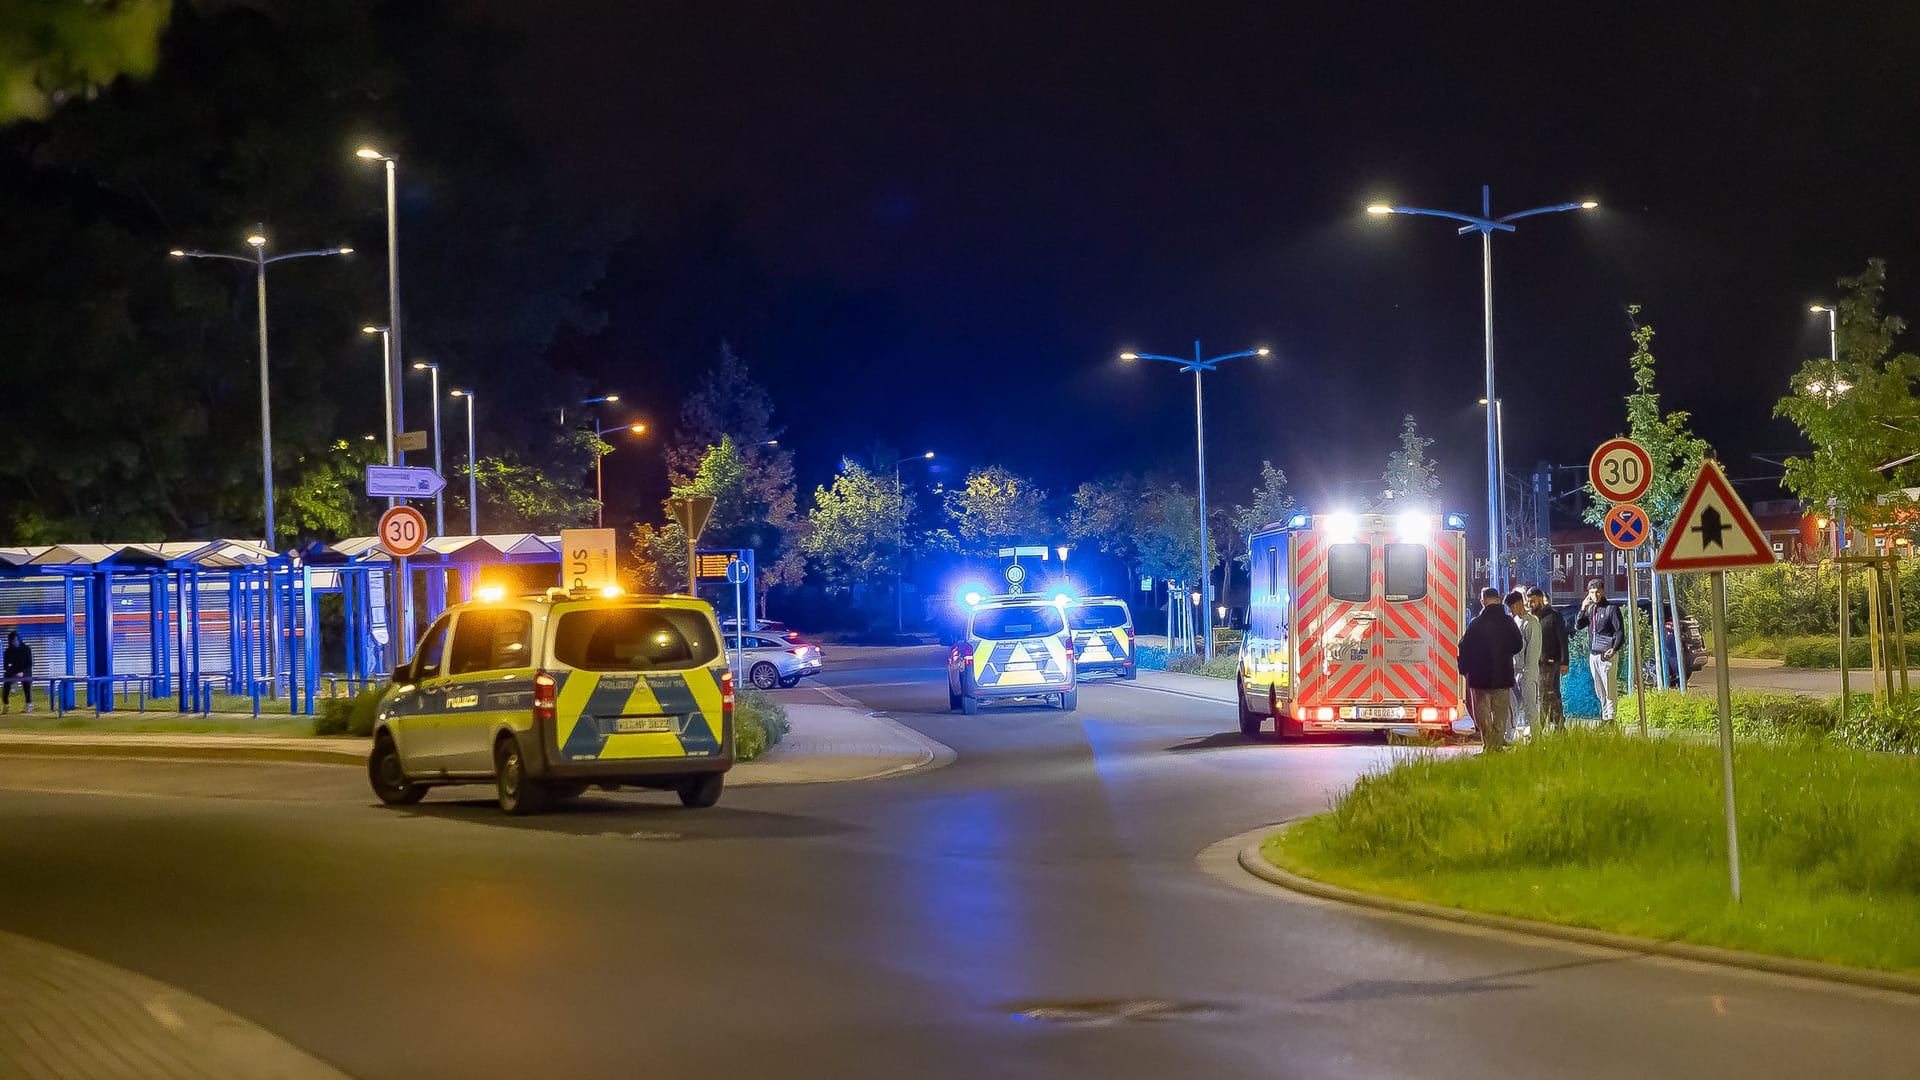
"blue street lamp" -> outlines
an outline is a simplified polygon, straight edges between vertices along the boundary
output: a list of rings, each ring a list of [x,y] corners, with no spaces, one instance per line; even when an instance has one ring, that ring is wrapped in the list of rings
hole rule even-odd
[[[1191,360],[1160,354],[1125,352],[1119,356],[1124,361],[1147,359],[1173,363],[1194,374],[1198,487],[1199,547],[1202,621],[1203,629],[1201,644],[1202,655],[1211,659],[1213,640],[1211,619],[1204,616],[1213,609],[1207,526],[1207,506],[1204,445],[1204,417],[1201,375],[1213,371],[1223,362],[1249,356],[1268,357],[1270,350],[1264,347],[1202,359],[1201,343],[1196,339],[1194,356]]]
[[[1491,215],[1489,187],[1483,185],[1481,214],[1475,215],[1422,208],[1377,204],[1366,207],[1370,215],[1408,214],[1439,217],[1462,223],[1459,234],[1478,232],[1482,236],[1485,376],[1485,399],[1496,402],[1493,340],[1493,313],[1491,236],[1495,231],[1514,232],[1513,222],[1532,216],[1569,211],[1597,209],[1598,203],[1590,200],[1549,205],[1509,214],[1496,218]],[[1489,409],[1487,416],[1487,448],[1489,567],[1490,580],[1497,586],[1504,579],[1500,548],[1504,527],[1500,495],[1502,482],[1499,466],[1498,410]]]

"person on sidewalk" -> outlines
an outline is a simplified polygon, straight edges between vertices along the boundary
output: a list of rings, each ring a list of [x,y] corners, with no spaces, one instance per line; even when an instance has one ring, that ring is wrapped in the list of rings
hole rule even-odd
[[[1502,604],[1501,594],[1493,587],[1481,590],[1482,610],[1471,621],[1458,644],[1458,666],[1467,683],[1469,712],[1481,736],[1484,751],[1499,751],[1506,747],[1506,727],[1511,709],[1511,697],[1515,681],[1514,659],[1525,645],[1520,632]]]
[[[1513,713],[1516,737],[1531,738],[1539,721],[1540,683],[1539,664],[1542,651],[1542,632],[1539,620],[1527,607],[1524,593],[1516,587],[1505,598],[1506,606],[1522,636],[1523,648],[1514,658],[1516,679]]]
[[[1615,658],[1624,636],[1624,626],[1619,608],[1606,597],[1600,578],[1588,581],[1587,595],[1575,625],[1575,630],[1586,629],[1590,634],[1588,664],[1599,705],[1601,723],[1612,723],[1615,719]]]
[[[1536,719],[1557,732],[1565,729],[1565,719],[1560,680],[1570,671],[1569,654],[1569,636],[1564,616],[1550,604],[1548,594],[1537,585],[1527,590],[1529,608],[1538,620],[1541,631],[1541,647],[1538,667],[1539,691]]]
[[[31,649],[21,638],[17,631],[9,631],[4,653],[0,653],[0,667],[4,673],[0,678],[0,711],[9,712],[12,686],[18,681],[24,693],[26,711],[32,713],[32,694],[33,658]]]

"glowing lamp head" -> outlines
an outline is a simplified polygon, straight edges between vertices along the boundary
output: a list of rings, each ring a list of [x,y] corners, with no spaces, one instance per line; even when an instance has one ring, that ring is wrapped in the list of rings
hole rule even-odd
[[[1814,304],[1809,307],[1810,313],[1825,313],[1829,310],[1827,306],[1822,304]]]
[[[1369,206],[1365,209],[1368,214],[1378,216],[1392,213],[1392,208],[1384,204],[1374,204]]]
[[[977,607],[982,601],[985,598],[981,592],[976,590],[966,592],[962,598],[966,605],[970,607]]]
[[[604,598],[612,599],[624,595],[624,589],[616,585],[606,585],[601,588],[600,595]]]
[[[1581,201],[1579,205],[1580,210],[1590,211],[1598,208],[1599,202],[1592,200]]]
[[[370,146],[362,146],[356,150],[355,154],[359,159],[372,161],[377,160],[386,160],[387,156],[377,149]]]
[[[647,425],[643,423],[636,423],[629,425],[628,430],[635,435],[644,434],[647,430]]]
[[[1351,542],[1357,534],[1357,521],[1353,515],[1345,513],[1326,515],[1324,522],[1324,528],[1332,542]]]
[[[416,361],[411,365],[413,370],[420,371],[429,369],[436,366],[424,361]]]
[[[369,324],[362,327],[360,332],[370,335],[384,333],[387,328],[382,326]]]
[[[261,233],[256,232],[245,237],[246,243],[257,248],[262,247],[267,243],[267,238]]]
[[[186,257],[185,249],[175,248],[169,250],[169,255],[173,257]]]
[[[1262,357],[1270,356],[1271,350],[1266,347],[1260,347],[1255,350],[1256,355]]]
[[[1122,352],[1119,357],[1123,361],[1134,361],[1138,359],[1138,353],[1130,352]]]
[[[1063,608],[1072,602],[1072,597],[1064,592],[1056,594],[1053,598],[1053,604],[1057,607]]]

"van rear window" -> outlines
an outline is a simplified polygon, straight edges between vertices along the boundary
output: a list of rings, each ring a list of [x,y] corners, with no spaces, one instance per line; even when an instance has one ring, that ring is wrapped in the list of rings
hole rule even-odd
[[[1351,602],[1365,602],[1370,598],[1371,549],[1368,545],[1357,543],[1334,544],[1328,549],[1327,566],[1328,593],[1334,599]]]
[[[1385,598],[1389,601],[1410,601],[1422,599],[1427,595],[1427,546],[1419,543],[1390,543],[1385,546],[1384,584]]]
[[[720,654],[710,620],[700,611],[670,608],[611,607],[564,612],[558,616],[552,651],[557,662],[578,670],[610,672],[681,670],[706,665]]]
[[[1121,604],[1090,604],[1069,606],[1067,613],[1067,623],[1074,630],[1092,630],[1118,628],[1127,624],[1129,611]]]
[[[1061,632],[1066,624],[1058,608],[1048,604],[1025,605],[983,608],[975,614],[973,621],[973,633],[982,639],[999,640],[1049,636]]]

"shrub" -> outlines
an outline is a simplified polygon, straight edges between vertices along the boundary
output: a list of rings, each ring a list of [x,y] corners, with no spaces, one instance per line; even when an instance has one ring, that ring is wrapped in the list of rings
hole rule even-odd
[[[1834,728],[1837,717],[1836,703],[1792,694],[1745,691],[1734,691],[1730,696],[1734,732],[1738,737],[1777,740],[1824,739]],[[1650,691],[1646,696],[1649,727],[1669,731],[1714,732],[1718,730],[1718,708],[1715,696],[1671,691]]]
[[[351,706],[348,718],[347,734],[354,736],[366,737],[371,735],[380,703],[389,687],[385,683],[363,690],[351,699]]]
[[[320,702],[320,709],[313,721],[313,734],[317,736],[336,736],[348,734],[349,726],[349,716],[353,704],[351,699],[339,698],[328,698]]]
[[[1908,695],[1892,699],[1882,707],[1864,695],[1857,695],[1853,701],[1846,723],[1835,727],[1832,733],[1833,740],[1842,745],[1857,749],[1901,753],[1920,753],[1920,695]]]
[[[1169,659],[1169,649],[1160,646],[1136,645],[1135,655],[1136,665],[1141,668],[1152,670],[1167,670]]]
[[[1833,639],[1797,639],[1787,642],[1782,651],[1782,658],[1786,667],[1838,669],[1839,665],[1839,649],[1837,637]],[[1871,662],[1870,641],[1857,636],[1850,639],[1848,653],[1851,667],[1868,667]]]
[[[736,762],[749,762],[761,756],[779,742],[791,730],[785,707],[768,693],[749,688],[737,694],[734,716],[734,749]]]
[[[1166,660],[1164,670],[1180,673],[1226,679],[1235,677],[1238,670],[1238,656],[1231,654],[1217,655],[1212,660],[1204,660],[1197,655],[1183,654]]]

